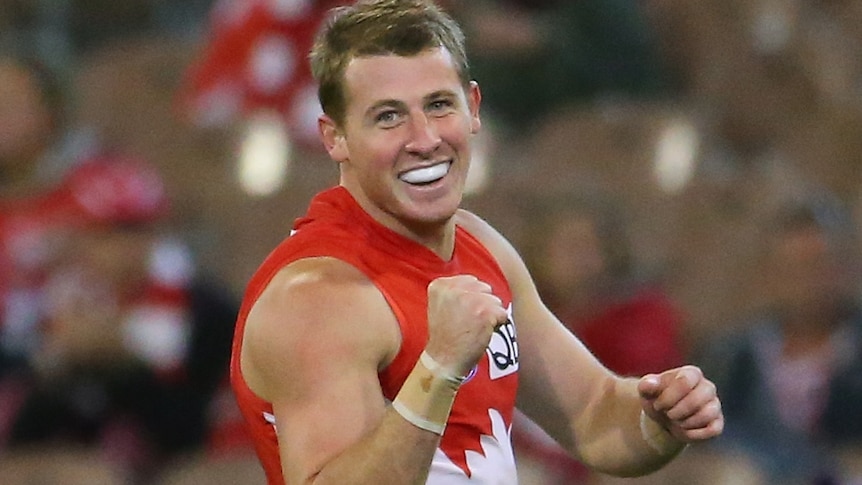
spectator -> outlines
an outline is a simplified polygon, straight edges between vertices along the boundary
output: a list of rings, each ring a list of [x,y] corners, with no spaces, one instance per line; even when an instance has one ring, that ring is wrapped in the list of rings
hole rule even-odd
[[[206,411],[214,392],[224,382],[235,313],[234,300],[206,275],[198,274],[187,248],[160,225],[167,213],[167,198],[159,175],[146,162],[112,152],[58,159],[54,178],[44,176],[65,126],[58,121],[63,102],[48,73],[34,64],[9,58],[0,63],[0,166],[4,174],[0,188],[0,259],[5,269],[0,275],[0,363],[0,398],[3,410],[0,439],[9,450],[42,445],[85,446],[139,473],[180,454],[205,446],[209,430]]]
[[[657,282],[647,276],[633,253],[620,209],[607,196],[592,193],[541,194],[529,209],[528,237],[524,250],[544,300],[567,327],[606,365],[616,373],[629,376],[640,375],[680,365],[687,354],[682,341],[683,315]],[[541,435],[534,426],[521,419],[516,422],[514,440],[522,452],[533,456],[548,467],[561,484],[586,480],[587,472]]]
[[[686,353],[682,340],[683,314],[670,299],[655,276],[636,260],[621,209],[606,195],[595,193],[575,193],[571,194],[544,195],[531,211],[533,247],[527,249],[528,254],[535,254],[532,264],[544,298],[560,318],[591,350],[607,366],[621,375],[639,375],[681,364]]]
[[[447,7],[462,21],[468,33],[473,71],[489,103],[489,113],[515,135],[561,105],[583,102],[602,96],[645,98],[661,95],[667,89],[665,75],[650,28],[637,2],[597,0],[564,1],[556,0],[475,0],[468,2],[446,2]]]
[[[859,272],[858,249],[851,220],[843,207],[830,197],[819,195],[785,204],[777,213],[764,238],[764,265],[756,284],[766,289],[769,304],[758,314],[750,316],[742,329],[725,335],[721,342],[710,342],[708,351],[704,351],[704,366],[711,369],[724,398],[723,403],[728,422],[725,436],[714,444],[720,448],[742,450],[750,454],[770,478],[770,483],[839,483],[842,472],[834,459],[842,448],[859,445],[862,439],[862,314],[859,303]]]

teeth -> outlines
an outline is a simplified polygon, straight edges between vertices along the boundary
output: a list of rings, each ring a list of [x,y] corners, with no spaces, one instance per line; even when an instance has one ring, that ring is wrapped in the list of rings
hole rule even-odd
[[[400,175],[400,180],[413,184],[421,184],[435,181],[445,176],[449,168],[449,163],[440,163],[431,166],[415,169],[404,173]]]

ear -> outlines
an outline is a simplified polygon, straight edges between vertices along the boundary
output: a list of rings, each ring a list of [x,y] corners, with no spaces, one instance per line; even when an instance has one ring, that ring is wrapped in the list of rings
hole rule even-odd
[[[320,137],[331,159],[337,162],[345,161],[348,157],[348,151],[343,133],[334,120],[326,114],[322,114],[318,119],[318,128]]]
[[[467,102],[471,117],[470,126],[472,135],[478,133],[481,127],[480,109],[481,99],[481,92],[478,83],[475,81],[470,81],[467,92]]]

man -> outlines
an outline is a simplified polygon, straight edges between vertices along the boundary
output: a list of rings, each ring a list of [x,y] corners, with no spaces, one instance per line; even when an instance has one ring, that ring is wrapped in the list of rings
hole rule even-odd
[[[703,353],[703,364],[723,387],[726,414],[732,419],[723,436],[710,444],[718,450],[742,451],[761,469],[771,483],[831,483],[850,470],[850,463],[842,463],[841,456],[858,457],[862,433],[862,312],[859,296],[860,273],[857,228],[848,209],[830,192],[813,191],[781,202],[764,225],[759,249],[762,260],[750,285],[763,291],[763,305],[744,316],[734,329],[717,336]]]
[[[0,53],[0,410],[0,446],[21,462],[20,476],[71,473],[81,451],[98,462],[109,449],[110,465],[143,479],[167,461],[205,446],[210,428],[206,411],[218,387],[223,386],[237,304],[209,275],[196,272],[195,261],[183,243],[162,225],[169,213],[168,193],[156,168],[141,158],[112,150],[71,150],[66,145],[73,126],[65,124],[67,94],[50,71],[34,60]],[[44,459],[44,444],[69,451],[56,459]],[[40,460],[26,460],[31,452],[40,456]]]
[[[470,79],[459,27],[430,2],[419,0],[362,1],[338,10],[320,34],[310,56],[323,110],[318,127],[328,154],[340,167],[340,185],[317,195],[288,238],[272,252],[251,281],[238,319],[232,363],[233,386],[271,484],[378,483],[517,483],[509,432],[515,404],[589,467],[619,475],[639,475],[662,467],[688,443],[719,435],[724,423],[714,385],[692,366],[634,379],[621,379],[604,368],[543,305],[523,262],[511,245],[482,219],[459,208],[471,154],[470,139],[480,128],[478,85]]]

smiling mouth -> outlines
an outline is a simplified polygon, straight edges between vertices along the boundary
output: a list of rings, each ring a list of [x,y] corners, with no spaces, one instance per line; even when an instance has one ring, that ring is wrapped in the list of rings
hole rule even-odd
[[[399,175],[399,179],[407,183],[415,185],[426,185],[437,181],[443,178],[448,173],[451,166],[451,162],[443,162],[436,164],[407,171]]]

